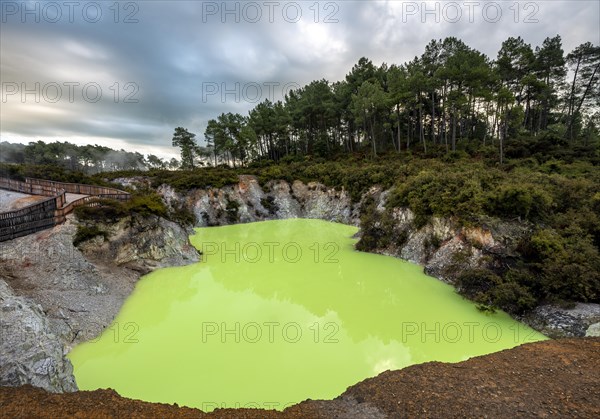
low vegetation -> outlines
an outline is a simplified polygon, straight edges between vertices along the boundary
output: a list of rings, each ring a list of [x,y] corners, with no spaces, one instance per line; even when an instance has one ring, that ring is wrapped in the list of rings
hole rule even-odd
[[[105,239],[109,238],[108,237],[108,233],[95,225],[88,226],[86,225],[79,225],[77,229],[76,233],[73,239],[73,244],[76,246],[88,240],[92,239],[96,237],[101,236]]]
[[[193,225],[195,220],[193,214],[182,205],[175,208],[169,208],[158,194],[151,190],[142,190],[133,192],[131,200],[125,202],[108,199],[101,200],[98,206],[80,206],[75,208],[74,212],[79,222],[78,230],[74,239],[74,244],[77,245],[101,234],[105,239],[109,238],[109,233],[98,226],[109,226],[118,222],[128,216],[146,218],[150,216],[158,216],[178,223],[182,225]]]

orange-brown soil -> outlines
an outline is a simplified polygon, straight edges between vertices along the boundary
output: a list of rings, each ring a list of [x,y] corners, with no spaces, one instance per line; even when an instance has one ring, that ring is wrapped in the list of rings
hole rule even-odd
[[[230,409],[218,410],[209,414],[193,409],[161,404],[156,404],[123,398],[111,390],[84,391],[64,394],[52,394],[30,386],[14,388],[0,387],[0,416],[4,418],[122,417],[127,418],[142,417],[165,418],[169,417],[196,418],[356,418],[477,417],[505,418],[520,417],[563,417],[600,418],[600,338],[581,338],[539,342],[453,364],[433,362],[409,367],[399,371],[388,371],[353,386],[335,400],[325,401],[305,401],[282,412],[247,409],[234,410]]]

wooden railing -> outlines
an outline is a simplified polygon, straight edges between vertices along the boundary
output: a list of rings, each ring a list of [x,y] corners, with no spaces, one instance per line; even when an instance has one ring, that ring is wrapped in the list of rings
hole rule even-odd
[[[68,183],[37,179],[29,178],[25,178],[25,182],[34,189],[38,188],[44,190],[61,189],[68,193],[87,195],[117,195],[114,199],[125,200],[129,199],[129,193],[113,188],[93,185],[89,185],[74,183]]]
[[[0,177],[0,189],[5,189],[33,195],[49,196],[50,198],[17,210],[0,213],[0,242],[30,234],[45,229],[50,228],[65,221],[67,215],[79,206],[99,206],[102,199],[110,199],[125,201],[130,199],[130,194],[117,189],[92,185],[59,182],[29,178],[25,178],[25,182],[16,180]],[[89,195],[68,203],[66,199],[66,193]]]
[[[101,199],[111,199],[105,196],[87,196],[71,202],[66,205],[62,208],[57,209],[55,213],[55,218],[56,224],[60,224],[66,220],[66,216],[73,211],[75,207],[84,205],[90,207],[98,206],[101,205]]]
[[[15,211],[0,213],[0,242],[30,234],[44,229],[53,227],[56,224],[55,219],[55,214],[57,207],[57,197],[52,197],[45,200]]]
[[[26,178],[25,182],[2,177],[0,177],[0,188],[32,195],[49,196],[56,196],[65,189],[57,185],[57,183],[32,183],[27,181],[33,179]]]

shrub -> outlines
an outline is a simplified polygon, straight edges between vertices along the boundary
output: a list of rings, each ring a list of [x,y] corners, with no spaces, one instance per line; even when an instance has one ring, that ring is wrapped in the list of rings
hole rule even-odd
[[[523,219],[538,220],[542,220],[546,218],[552,201],[551,197],[545,192],[536,190],[536,186],[532,185],[505,185],[488,195],[487,204],[487,208],[490,213],[505,218],[514,218],[518,217]]]
[[[540,262],[546,259],[555,257],[557,253],[562,251],[564,246],[562,238],[553,229],[540,229],[533,234],[526,243],[523,249],[523,253],[528,257],[528,259],[534,262]]]
[[[124,202],[115,200],[105,199],[100,201],[101,205],[96,207],[82,206],[75,208],[75,213],[78,219],[102,222],[116,222],[121,218],[130,214],[135,213],[143,216],[156,215],[163,217],[168,217],[168,211],[166,206],[159,195],[153,192],[145,191],[141,191],[132,195],[130,200]]]
[[[275,201],[274,197],[270,196],[265,197],[267,198],[261,198],[260,202],[263,207],[268,211],[270,215],[275,215],[279,208]]]
[[[552,246],[545,258],[535,266],[540,272],[540,285],[546,299],[591,302],[600,302],[600,255],[597,247],[593,245],[591,237],[571,237],[563,240],[563,247],[556,251]]]
[[[513,314],[520,314],[535,307],[537,300],[526,287],[513,282],[504,282],[495,287],[491,292],[493,305]]]
[[[87,226],[79,225],[75,235],[73,241],[74,246],[77,246],[85,241],[86,241],[98,236],[102,236],[104,239],[108,239],[108,233],[100,229],[96,225],[91,226]]]
[[[377,211],[377,205],[373,197],[370,195],[363,199],[361,206],[361,238],[355,247],[361,251],[369,251],[377,249],[382,249],[392,245],[399,247],[406,243],[408,236],[408,232],[403,229],[399,229],[397,226],[391,210]]]
[[[182,225],[195,225],[196,221],[196,218],[193,212],[187,208],[184,204],[179,205],[174,207],[169,213],[168,218]]]
[[[168,217],[168,211],[161,197],[155,193],[143,192],[132,195],[131,199],[123,204],[126,212],[131,213],[136,213],[143,216],[155,215],[166,218]]]
[[[122,202],[114,200],[105,199],[100,201],[100,206],[96,206],[92,207],[88,206],[80,206],[75,208],[74,212],[77,218],[82,221],[89,221],[105,223],[112,223],[116,222],[123,217],[127,215],[127,212]]]
[[[239,215],[238,213],[240,205],[238,202],[227,197],[226,209],[227,219],[229,223],[235,223],[239,221]]]
[[[481,303],[491,303],[491,292],[501,283],[501,279],[499,276],[488,270],[482,269],[469,269],[460,274],[455,283],[460,293],[469,298]]]

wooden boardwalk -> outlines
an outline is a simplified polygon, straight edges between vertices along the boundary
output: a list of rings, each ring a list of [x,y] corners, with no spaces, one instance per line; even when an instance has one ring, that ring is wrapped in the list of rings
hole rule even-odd
[[[122,201],[130,200],[130,193],[116,189],[92,185],[58,182],[46,180],[27,178],[23,181],[15,180],[0,176],[0,189],[19,192],[31,195],[47,196],[49,198],[42,201],[17,210],[0,213],[0,242],[34,233],[38,231],[52,227],[65,221],[67,215],[73,211],[77,206],[99,206],[102,199],[112,199]]]

